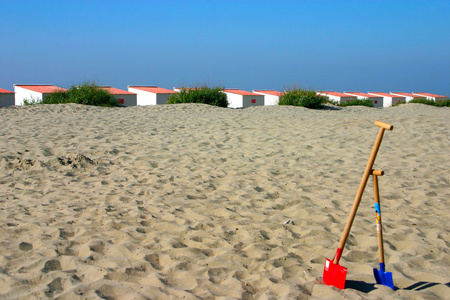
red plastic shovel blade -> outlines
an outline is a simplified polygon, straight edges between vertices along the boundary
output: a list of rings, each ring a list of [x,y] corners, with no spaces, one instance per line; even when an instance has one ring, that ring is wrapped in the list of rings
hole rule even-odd
[[[333,260],[326,259],[323,276],[323,280],[325,284],[334,286],[340,289],[344,289],[346,280],[347,268],[344,267],[338,264],[334,264]]]

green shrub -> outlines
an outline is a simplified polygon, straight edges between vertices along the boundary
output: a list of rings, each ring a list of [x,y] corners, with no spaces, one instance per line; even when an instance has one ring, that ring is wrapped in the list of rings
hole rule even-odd
[[[441,107],[450,107],[450,99],[446,99],[441,101],[439,100],[437,101],[431,100],[424,98],[418,98],[414,99],[407,103],[417,103],[429,105]]]
[[[434,100],[429,100],[425,98],[416,98],[412,100],[407,103],[418,103],[422,104],[431,105],[435,106],[436,104]]]
[[[326,97],[317,95],[315,91],[295,88],[293,90],[285,92],[284,96],[280,97],[278,105],[285,105],[300,106],[314,109],[321,108],[322,104],[326,103]]]
[[[26,106],[40,104],[40,99],[38,102],[38,100],[34,98],[28,99],[27,98],[23,100],[23,105]]]
[[[181,88],[181,91],[179,93],[173,94],[169,97],[168,104],[182,103],[200,103],[212,105],[222,107],[228,107],[229,104],[227,98],[226,94],[221,91],[222,89],[218,87],[212,88],[205,85],[201,87],[189,88]]]
[[[337,104],[339,105],[337,106],[362,106],[373,107],[373,101],[368,99],[363,99],[365,100],[359,99],[355,99],[347,102]]]
[[[74,103],[87,105],[104,106],[117,106],[118,104],[117,100],[110,94],[107,90],[99,88],[95,83],[85,83],[80,86],[73,86],[68,90],[69,98],[69,102]]]
[[[60,90],[53,93],[49,94],[41,101],[26,101],[25,105],[36,104],[55,104],[74,103],[86,105],[103,106],[111,107],[113,106],[117,106],[118,104],[117,100],[106,90],[101,88],[94,83],[89,83],[87,82],[79,86],[74,85],[68,90]]]
[[[54,104],[69,103],[69,95],[67,90],[60,89],[62,90],[58,90],[50,94],[46,95],[46,97],[38,103],[43,104]]]
[[[450,99],[447,99],[437,102],[439,104],[438,106],[450,107]]]

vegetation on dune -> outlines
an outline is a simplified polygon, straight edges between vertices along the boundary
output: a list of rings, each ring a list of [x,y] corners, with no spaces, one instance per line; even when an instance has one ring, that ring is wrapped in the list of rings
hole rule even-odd
[[[53,93],[49,94],[41,101],[37,101],[33,99],[24,101],[24,105],[41,104],[56,104],[73,103],[87,105],[102,106],[111,107],[119,105],[117,101],[107,90],[101,88],[94,83],[87,82],[80,85],[74,85],[68,90],[64,90],[62,89]]]
[[[294,88],[294,89],[286,91],[283,96],[280,97],[278,105],[286,105],[299,106],[308,108],[317,109],[321,108],[324,103],[326,103],[326,97],[317,95],[315,91],[302,89],[298,88]]]
[[[440,100],[436,101],[432,100],[429,100],[425,98],[419,98],[412,100],[407,103],[417,103],[429,105],[440,107],[450,107],[450,99]]]
[[[185,88],[181,88],[179,93],[173,94],[170,97],[168,101],[169,104],[184,103],[199,103],[212,105],[222,107],[228,107],[229,104],[227,98],[226,94],[222,92],[222,88],[216,87],[211,88],[206,85],[199,87]]]
[[[362,106],[373,107],[373,101],[369,99],[356,99],[346,102],[337,104],[339,105],[337,106]]]

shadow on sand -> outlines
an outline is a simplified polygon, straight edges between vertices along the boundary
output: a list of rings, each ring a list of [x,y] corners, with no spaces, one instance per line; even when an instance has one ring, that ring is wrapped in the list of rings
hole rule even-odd
[[[375,284],[373,283],[369,283],[362,281],[350,280],[346,280],[345,288],[348,289],[352,289],[357,290],[361,292],[368,293],[376,289]]]
[[[360,291],[366,293],[368,293],[376,289],[375,284],[373,283],[369,283],[362,281],[348,280],[347,279],[345,288],[348,288]],[[421,281],[411,285],[408,287],[402,288],[402,290],[412,290],[419,291],[427,289],[437,285],[443,284],[443,283]],[[448,287],[450,287],[450,282],[449,282],[445,284]],[[399,290],[399,288],[395,286],[395,291]]]
[[[442,284],[443,283],[420,281],[408,287],[404,288],[404,290],[414,290],[419,291],[424,290],[431,287]],[[448,287],[450,287],[450,282],[448,282],[444,284]]]

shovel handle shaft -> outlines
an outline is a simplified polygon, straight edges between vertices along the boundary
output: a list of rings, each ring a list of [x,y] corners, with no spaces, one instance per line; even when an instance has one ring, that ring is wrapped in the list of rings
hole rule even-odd
[[[378,176],[374,175],[373,178],[374,193],[375,207],[376,218],[377,234],[378,238],[379,254],[379,262],[384,265],[384,255],[383,236],[382,227],[381,212],[381,208],[379,195],[378,180]]]
[[[348,237],[358,208],[366,185],[369,177],[372,172],[372,168],[382,140],[384,133],[385,129],[392,130],[393,126],[386,123],[377,120],[374,124],[380,128],[370,156],[358,190],[350,213],[343,233],[339,244],[338,248],[343,250],[345,246]],[[340,257],[335,257],[333,261],[334,264],[338,264]]]

